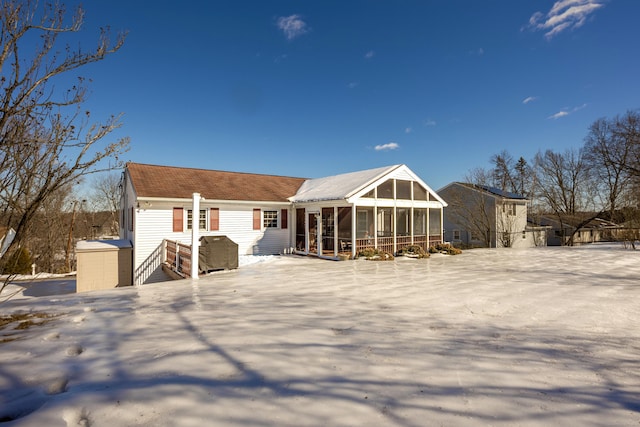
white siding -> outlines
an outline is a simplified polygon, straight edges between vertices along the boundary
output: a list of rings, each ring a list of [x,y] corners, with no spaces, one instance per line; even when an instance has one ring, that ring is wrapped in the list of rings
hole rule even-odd
[[[162,244],[164,239],[177,241],[191,245],[191,231],[173,232],[173,207],[182,207],[185,213],[191,206],[178,204],[174,206],[154,206],[148,209],[136,209],[136,238],[134,254],[134,283],[139,284],[167,280],[166,276],[161,269],[162,255]],[[282,209],[292,209],[291,205],[285,204],[276,207],[252,206],[227,206],[202,203],[201,209],[209,209],[213,207],[219,208],[219,231],[200,230],[199,236],[225,235],[239,245],[239,255],[250,255],[282,254],[291,246],[290,237],[290,230],[278,228],[257,230],[253,230],[253,209],[276,210],[281,214]],[[291,215],[289,215],[287,226],[291,227]],[[186,228],[186,219],[183,224]]]
[[[291,246],[289,229],[276,228],[272,229],[253,230],[253,208],[260,208],[263,210],[277,210],[280,216],[282,208],[292,210],[291,206],[287,204],[274,207],[254,206],[256,207],[236,206],[220,206],[220,230],[215,232],[207,232],[202,234],[207,235],[225,235],[239,245],[239,253],[249,255],[281,254]],[[288,221],[288,226],[291,227],[291,219],[289,216]]]
[[[403,168],[398,168],[384,178],[387,179],[395,178],[394,179],[410,181],[414,181],[416,179],[415,178],[407,169]]]
[[[168,280],[167,276],[162,272],[161,267],[162,257],[164,256],[162,248],[163,239],[187,241],[181,236],[178,238],[178,233],[172,233],[172,226],[173,214],[172,210],[137,209],[136,214],[137,218],[136,223],[136,241],[134,247],[134,283],[137,285],[144,283],[149,283]]]

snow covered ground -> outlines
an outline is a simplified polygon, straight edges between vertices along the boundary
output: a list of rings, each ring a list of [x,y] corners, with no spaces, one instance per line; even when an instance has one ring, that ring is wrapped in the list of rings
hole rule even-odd
[[[299,257],[279,257],[247,264],[235,271],[213,274],[198,281],[181,281],[83,294],[17,298],[0,305],[1,315],[46,313],[54,318],[31,317],[33,322],[49,322],[16,330],[17,321],[0,329],[0,421],[9,426],[333,426],[389,425],[394,426],[456,425],[475,426],[621,425],[637,426],[640,422],[640,252],[603,244],[573,248],[541,248],[517,250],[472,250],[455,257],[438,255],[427,260],[399,259],[393,262],[350,261],[335,262]]]

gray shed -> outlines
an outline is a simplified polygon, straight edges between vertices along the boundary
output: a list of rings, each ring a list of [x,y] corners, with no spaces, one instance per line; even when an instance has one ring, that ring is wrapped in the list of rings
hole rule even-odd
[[[200,273],[205,273],[218,270],[234,269],[238,267],[238,244],[234,242],[226,236],[204,236],[200,238],[199,259],[199,269]]]

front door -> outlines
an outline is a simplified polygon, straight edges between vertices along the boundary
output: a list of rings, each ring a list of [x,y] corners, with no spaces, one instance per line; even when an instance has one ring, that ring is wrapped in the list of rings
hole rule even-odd
[[[313,213],[309,213],[308,216],[309,239],[308,237],[309,245],[309,252],[317,255],[318,251],[318,233],[317,218],[317,214]]]

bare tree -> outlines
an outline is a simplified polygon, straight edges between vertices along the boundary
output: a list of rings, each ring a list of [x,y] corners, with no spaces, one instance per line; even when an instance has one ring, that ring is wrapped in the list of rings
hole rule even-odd
[[[89,50],[73,47],[62,39],[80,31],[85,13],[79,6],[70,19],[64,6],[58,3],[44,3],[28,0],[5,0],[0,6],[0,119],[0,209],[3,226],[12,226],[17,233],[12,245],[19,245],[41,208],[60,189],[73,183],[82,175],[120,166],[119,155],[128,149],[128,137],[110,142],[104,141],[112,131],[120,126],[120,117],[112,116],[103,123],[91,123],[91,113],[82,109],[87,94],[86,81],[82,76],[70,87],[58,88],[55,83],[65,81],[60,76],[71,76],[72,72],[86,65],[100,61],[120,49],[126,36],[122,33],[112,42],[108,29],[103,29],[95,47]]]
[[[633,179],[630,168],[630,163],[633,156],[634,140],[626,130],[640,125],[640,120],[635,113],[628,113],[624,118],[617,117],[613,120],[599,119],[592,124],[586,137],[584,149],[586,161],[592,173],[592,177],[599,194],[602,198],[603,210],[608,210],[612,220],[624,197],[626,192],[630,191],[630,186]]]
[[[523,157],[519,157],[517,162],[509,152],[504,150],[497,154],[493,155],[489,161],[493,164],[492,177],[493,186],[501,190],[510,192],[530,198],[533,192],[533,188],[535,181],[533,178],[533,171],[529,164]]]
[[[564,214],[573,214],[587,208],[588,173],[585,160],[581,151],[573,149],[569,149],[563,153],[548,150],[543,153],[538,153],[535,158],[535,162],[540,191],[542,197],[552,211]]]
[[[534,192],[535,181],[533,171],[531,167],[523,157],[520,157],[514,167],[514,184],[513,192],[524,196],[530,198]]]
[[[536,180],[538,184],[539,195],[550,211],[554,213],[563,229],[565,224],[573,223],[574,231],[568,238],[567,244],[572,245],[574,234],[587,223],[601,214],[600,210],[594,215],[583,217],[579,223],[575,225],[575,219],[577,214],[592,211],[597,207],[593,204],[594,192],[589,179],[589,171],[582,150],[570,149],[561,154],[548,149],[543,153],[538,153],[535,157]]]
[[[61,36],[80,31],[83,20],[83,10],[79,7],[68,23],[64,6],[57,4],[41,4],[30,1],[4,1],[0,9],[0,86],[3,90],[0,94],[0,204],[4,225],[12,225],[16,231],[15,242],[19,242],[39,209],[57,190],[76,181],[81,175],[119,166],[118,156],[128,148],[128,138],[102,143],[105,138],[120,125],[119,117],[112,116],[104,123],[90,123],[90,112],[81,110],[86,97],[85,79],[79,76],[76,84],[63,90],[56,90],[54,79],[86,65],[97,62],[120,49],[124,41],[123,33],[112,44],[107,30],[103,30],[96,47],[92,50],[73,49],[69,45],[57,47]],[[33,51],[33,41],[39,36],[40,43]]]
[[[503,191],[515,192],[516,183],[514,177],[513,170],[514,172],[515,162],[511,154],[504,150],[501,153],[491,156],[491,162],[494,166],[492,173],[492,177],[493,185]]]
[[[105,172],[95,175],[83,185],[81,191],[77,195],[77,199],[83,201],[78,210],[79,222],[77,229],[76,237],[83,239],[92,239],[99,238],[106,235],[111,236],[117,236],[119,233],[119,208],[121,188],[121,172]]]
[[[52,273],[67,272],[64,261],[67,255],[67,234],[71,227],[70,221],[71,215],[68,208],[72,205],[72,196],[71,185],[60,188],[45,200],[31,224],[27,232],[30,238],[23,240],[23,244],[28,247],[33,257],[38,270]]]
[[[112,172],[95,176],[91,184],[91,193],[87,198],[94,212],[108,212],[110,216],[110,223],[109,227],[111,236],[119,234],[119,221],[118,223],[119,214],[121,175],[120,173]]]
[[[635,184],[640,183],[640,113],[637,111],[628,111],[625,115],[614,118],[614,134],[615,138],[624,141],[623,144],[629,147],[630,153],[626,160],[626,162],[623,166],[629,175],[633,177]]]

